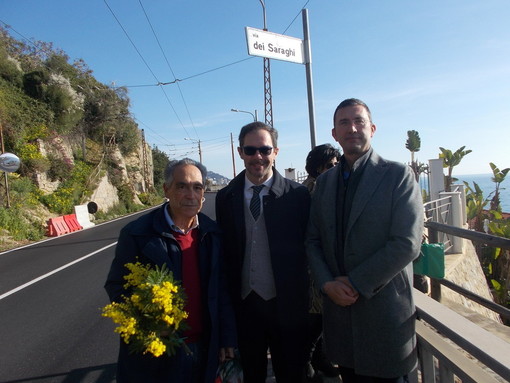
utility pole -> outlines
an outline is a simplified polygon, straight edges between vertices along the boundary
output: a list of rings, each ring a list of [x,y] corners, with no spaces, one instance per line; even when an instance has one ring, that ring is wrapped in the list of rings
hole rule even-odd
[[[236,176],[235,162],[234,147],[233,136],[231,132],[230,134],[231,140],[231,147],[232,157],[233,173],[234,179]]]
[[[141,129],[142,141],[142,158],[143,162],[144,178],[146,191],[150,191],[152,187],[150,180],[148,162],[146,148],[146,144],[144,132],[144,129]]]
[[[199,157],[200,163],[203,163],[202,158],[202,156],[201,141],[199,138],[198,140],[190,138],[184,138],[184,140],[194,141],[198,143],[198,147]]]
[[[4,171],[4,176],[6,192],[6,208],[10,208],[10,197],[9,193],[8,176],[6,171]],[[0,121],[0,136],[1,152],[2,155],[5,152],[3,136],[3,127]]]
[[[270,62],[268,58],[264,57],[264,89],[265,121],[266,125],[273,126],[272,96],[271,91]],[[263,22],[264,26],[262,30],[267,31],[266,15],[265,0],[259,0],[262,6],[263,10]]]

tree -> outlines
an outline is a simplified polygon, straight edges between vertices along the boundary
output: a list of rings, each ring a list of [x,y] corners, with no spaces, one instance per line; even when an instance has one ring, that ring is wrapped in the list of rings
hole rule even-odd
[[[410,165],[412,169],[415,174],[416,181],[419,181],[420,174],[426,170],[426,165],[419,163],[415,160],[414,153],[419,151],[421,146],[421,140],[417,131],[413,130],[409,130],[407,133],[406,147],[411,153],[411,161]]]
[[[453,182],[452,173],[455,166],[459,165],[463,158],[463,157],[472,152],[472,150],[464,150],[466,146],[462,146],[462,147],[453,152],[451,150],[440,147],[441,152],[438,157],[443,159],[443,168],[448,168],[448,174],[446,177],[445,187],[445,191],[450,192],[451,190],[451,186]]]
[[[406,147],[411,153],[411,160],[412,164],[415,161],[414,157],[414,153],[419,151],[421,146],[421,140],[417,131],[413,130],[408,130],[410,131],[407,131],[408,138],[406,142]]]
[[[493,196],[491,200],[490,209],[495,210],[501,212],[500,197],[500,185],[504,180],[507,174],[510,170],[510,168],[502,169],[504,170],[499,170],[495,164],[489,163],[490,167],[491,167],[493,174],[492,180],[496,185],[495,191]]]
[[[162,193],[163,189],[164,177],[164,171],[166,167],[169,162],[169,158],[165,152],[161,151],[155,146],[152,149],[153,166],[153,170],[154,186],[157,193]]]

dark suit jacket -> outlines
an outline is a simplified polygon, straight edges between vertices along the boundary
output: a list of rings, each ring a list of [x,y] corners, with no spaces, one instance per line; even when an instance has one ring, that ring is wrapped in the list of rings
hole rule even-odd
[[[224,270],[221,235],[216,223],[203,214],[199,212],[199,259],[200,275],[203,292],[204,320],[206,329],[205,342],[208,347],[205,382],[213,382],[218,363],[219,347],[236,347],[236,337],[235,320],[230,298],[227,290]],[[165,204],[161,207],[126,225],[121,231],[116,249],[116,253],[105,286],[111,301],[121,301],[121,294],[129,294],[124,289],[125,280],[123,278],[128,272],[124,264],[138,261],[144,264],[150,264],[160,266],[164,264],[172,271],[175,279],[182,280],[182,255],[179,245],[172,235],[164,215]],[[119,364],[122,368],[119,372],[118,381],[137,381],[137,377],[144,382],[155,382],[150,376],[147,366],[163,368],[166,356],[161,356],[147,361],[147,355],[130,354],[121,351],[119,358]],[[122,340],[121,347],[127,347]]]
[[[268,195],[263,197],[263,210],[269,243],[271,260],[274,274],[278,312],[279,317],[290,326],[293,324],[300,325],[307,320],[309,285],[307,262],[304,245],[304,239],[309,213],[310,197],[307,188],[283,177],[274,168],[274,181]],[[244,259],[246,240],[244,208],[244,196],[245,170],[218,192],[216,199],[216,215],[217,221],[225,235],[225,254],[229,284],[231,288],[234,305],[241,302],[241,272]]]
[[[416,365],[415,310],[412,295],[412,261],[418,256],[423,232],[423,205],[419,187],[409,166],[383,159],[373,152],[367,162],[354,197],[346,229],[343,252],[344,268],[360,295],[356,303],[348,307],[338,306],[325,296],[323,310],[325,347],[328,357],[333,361],[345,367],[354,368],[358,374],[388,378],[404,376]],[[307,250],[313,275],[319,287],[340,275],[337,252],[338,227],[336,209],[338,187],[342,169],[337,166],[318,177],[313,197],[309,227],[307,235]]]

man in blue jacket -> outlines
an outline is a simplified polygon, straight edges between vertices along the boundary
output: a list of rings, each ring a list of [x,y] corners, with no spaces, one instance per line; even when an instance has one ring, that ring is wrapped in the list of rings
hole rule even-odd
[[[204,198],[206,170],[203,165],[190,159],[170,162],[166,167],[164,189],[168,202],[125,226],[120,233],[115,256],[105,286],[111,301],[121,301],[121,294],[128,295],[123,286],[126,282],[123,278],[129,271],[124,264],[139,262],[159,267],[166,265],[173,273],[175,279],[181,281],[187,299],[185,309],[188,313],[187,324],[189,328],[183,335],[192,354],[188,355],[183,348],[179,348],[176,355],[170,357],[165,354],[157,358],[148,354],[130,353],[127,345],[121,340],[117,370],[117,382],[150,383],[213,383],[218,362],[232,357],[236,339],[235,321],[223,273],[223,247],[221,235],[216,223],[200,211]]]

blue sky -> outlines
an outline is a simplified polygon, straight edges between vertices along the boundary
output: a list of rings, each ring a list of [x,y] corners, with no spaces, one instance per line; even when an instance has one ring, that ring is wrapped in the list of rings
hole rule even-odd
[[[332,114],[339,102],[348,97],[359,97],[369,105],[377,130],[372,143],[379,155],[401,162],[410,161],[410,153],[405,147],[408,130],[417,130],[421,138],[421,150],[415,155],[422,163],[438,156],[440,146],[453,150],[463,146],[472,151],[454,171],[454,175],[490,173],[489,161],[501,168],[510,167],[509,143],[510,138],[510,30],[508,23],[510,4],[507,0],[454,0],[448,1],[354,0],[265,0],[268,31],[303,38],[301,8],[308,8],[312,51],[317,143],[334,142],[331,136]],[[237,148],[237,135],[241,127],[253,119],[249,114],[231,112],[232,108],[258,113],[260,120],[264,117],[263,58],[248,56],[244,27],[263,28],[263,13],[259,0],[226,1],[188,0],[0,0],[0,20],[11,27],[10,35],[49,42],[65,51],[72,59],[83,58],[101,83],[128,86],[132,113],[149,143],[177,158],[185,155],[198,160],[196,140],[201,140],[203,160],[208,169],[231,178],[233,173],[230,139],[231,132]],[[274,126],[279,130],[277,168],[281,172],[290,167],[302,172],[310,145],[305,69],[303,65],[271,59],[271,72]],[[163,86],[141,86],[176,80],[180,83]],[[244,167],[236,153],[236,172]]]

